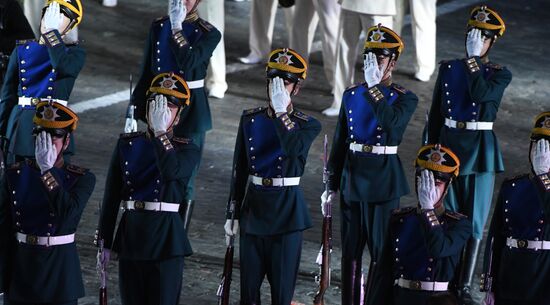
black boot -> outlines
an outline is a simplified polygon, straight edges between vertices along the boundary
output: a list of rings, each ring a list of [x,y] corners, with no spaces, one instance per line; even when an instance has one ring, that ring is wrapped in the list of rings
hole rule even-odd
[[[361,260],[352,259],[348,259],[342,258],[341,271],[342,269],[342,292],[341,296],[342,304],[355,305],[360,305],[362,289],[361,284]]]
[[[459,280],[459,287],[458,294],[461,305],[474,305],[474,301],[471,295],[472,285],[477,259],[480,247],[481,240],[471,238],[468,242],[465,250],[463,262]]]
[[[184,224],[184,228],[187,233],[188,229],[192,215],[194,204],[194,200],[188,200],[182,204],[181,205],[179,212],[183,220]]]

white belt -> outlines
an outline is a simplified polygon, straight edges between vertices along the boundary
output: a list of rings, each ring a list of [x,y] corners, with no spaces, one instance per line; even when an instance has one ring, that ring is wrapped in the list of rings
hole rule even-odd
[[[300,177],[277,178],[264,178],[255,176],[251,176],[252,178],[252,183],[256,185],[267,186],[283,187],[284,186],[295,186],[299,185],[300,179]]]
[[[492,130],[493,128],[493,122],[465,122],[457,121],[446,118],[445,119],[445,124],[447,127],[459,129],[474,130]]]
[[[73,243],[75,239],[75,234],[64,235],[60,236],[39,236],[29,235],[17,232],[16,234],[16,238],[19,242],[31,245],[50,246],[60,245]]]
[[[191,89],[196,89],[204,87],[204,79],[200,79],[202,80],[191,81],[187,81],[188,88]]]
[[[63,105],[63,106],[67,106],[67,101],[57,99],[41,98],[21,97],[19,97],[18,101],[18,105],[23,106],[36,106],[39,102],[43,101],[47,101],[56,102]]]
[[[363,144],[355,143],[350,143],[349,148],[351,151],[356,152],[363,152],[377,154],[397,154],[398,146],[376,146]]]
[[[408,280],[401,278],[399,278],[396,282],[396,284],[400,287],[409,289],[413,290],[436,291],[447,291],[448,289],[448,282],[436,282],[416,281]]]
[[[521,249],[547,250],[550,250],[550,241],[537,241],[520,239],[516,239],[509,237],[508,237],[506,241],[506,246]]]
[[[174,212],[178,212],[180,204],[161,202],[157,202],[137,201],[130,200],[132,201],[122,201],[123,208],[127,210],[142,210],[155,211]]]

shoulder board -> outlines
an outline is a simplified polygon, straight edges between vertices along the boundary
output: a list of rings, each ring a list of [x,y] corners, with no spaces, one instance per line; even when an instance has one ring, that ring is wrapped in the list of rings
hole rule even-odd
[[[509,178],[505,178],[503,183],[508,183],[520,180],[529,177],[529,174],[523,174],[513,177]]]
[[[243,116],[246,116],[258,113],[266,110],[268,108],[266,107],[258,107],[256,108],[248,109],[243,111]]]
[[[394,83],[392,83],[392,88],[396,90],[397,91],[402,94],[406,94],[411,91],[406,89],[398,84]]]
[[[26,40],[17,40],[16,43],[18,45],[24,45],[31,42],[35,42],[37,40],[35,39],[28,39]]]
[[[311,118],[310,116],[300,111],[294,111],[293,114],[293,116],[306,122],[310,120]]]
[[[496,70],[502,70],[503,68],[503,66],[502,65],[490,62],[486,64],[486,66]]]
[[[203,31],[208,32],[212,31],[214,28],[214,26],[205,20],[201,19],[200,18],[197,22],[201,29],[202,27]]]
[[[84,175],[88,170],[88,169],[80,167],[75,165],[70,164],[66,166],[67,171],[80,175]]]
[[[346,91],[348,91],[348,90],[356,88],[362,85],[362,83],[356,83],[358,84],[354,84],[346,88]]]
[[[455,220],[459,220],[467,218],[467,216],[463,214],[457,212],[447,211],[446,210],[445,215],[448,217]]]
[[[134,138],[140,136],[145,135],[145,132],[141,131],[137,131],[139,132],[125,133],[120,134],[120,138],[123,139]]]
[[[393,209],[392,211],[392,215],[403,215],[408,214],[412,212],[416,212],[416,208],[414,207],[403,207],[405,208],[401,208]]]
[[[165,16],[157,18],[152,22],[155,23],[161,23],[170,18],[168,17],[170,16]]]
[[[172,140],[172,141],[182,144],[189,144],[193,142],[193,140],[188,138],[177,137],[173,137]]]

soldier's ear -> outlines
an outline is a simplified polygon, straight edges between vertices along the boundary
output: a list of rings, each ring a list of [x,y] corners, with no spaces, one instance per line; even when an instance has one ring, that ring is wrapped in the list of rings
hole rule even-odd
[[[63,146],[63,150],[66,150],[68,147],[70,143],[70,133],[67,133],[65,137],[64,143]]]

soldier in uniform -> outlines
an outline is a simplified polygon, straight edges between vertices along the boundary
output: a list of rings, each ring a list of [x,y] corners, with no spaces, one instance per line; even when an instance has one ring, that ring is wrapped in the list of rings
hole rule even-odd
[[[189,139],[174,137],[174,129],[178,124],[187,122],[186,118],[190,113],[190,90],[184,80],[175,73],[163,73],[154,78],[148,91],[148,101],[143,111],[147,114],[148,131],[144,132],[125,133],[121,135],[114,151],[107,178],[99,225],[99,236],[104,239],[104,247],[103,256],[99,258],[103,264],[108,263],[112,251],[117,252],[119,259],[119,279],[122,305],[177,305],[181,289],[184,257],[193,254],[184,227],[184,219],[178,212],[182,211],[186,188],[188,182],[200,156],[199,146]],[[118,212],[121,206],[125,211],[120,221],[116,235],[113,239]]]
[[[233,172],[225,231],[228,236],[236,235],[240,224],[241,305],[260,304],[260,287],[266,274],[271,286],[272,305],[290,305],[294,291],[301,253],[302,239],[302,231],[311,227],[311,221],[302,191],[299,187],[300,178],[303,174],[310,146],[321,130],[321,125],[316,119],[293,108],[291,97],[299,92],[302,81],[306,78],[307,64],[299,54],[290,49],[276,49],[270,53],[267,69],[268,106],[245,110],[240,120],[234,155]],[[232,228],[230,219],[233,215],[235,220]],[[235,207],[232,214],[232,201]]]
[[[84,64],[85,52],[72,37],[72,29],[82,21],[82,6],[80,0],[48,0],[44,9],[41,27],[41,36],[39,41],[31,40],[19,41],[16,48],[11,55],[5,80],[0,99],[0,136],[7,140],[7,145],[3,146],[4,153],[8,155],[8,164],[33,156],[34,152],[32,133],[33,126],[32,119],[37,103],[43,100],[55,101],[66,106],[76,79]],[[65,153],[72,153],[72,144]]]
[[[397,150],[409,121],[416,108],[418,100],[415,94],[392,82],[392,72],[403,49],[403,43],[400,37],[389,28],[378,25],[368,29],[364,51],[365,61],[364,73],[366,82],[349,88],[344,93],[329,160],[329,169],[331,173],[329,184],[329,192],[330,200],[334,200],[339,190],[341,195],[342,285],[342,304],[359,304],[361,293],[362,255],[366,243],[371,257],[371,271],[379,257],[383,244],[391,211],[399,206],[400,197],[409,193],[408,184]],[[321,200],[327,199],[327,194],[323,194]]]
[[[199,17],[196,8],[201,0],[169,0],[169,16],[163,17],[154,21],[151,27],[144,53],[144,59],[140,78],[132,95],[131,105],[137,106],[135,115],[138,119],[145,120],[146,114],[144,105],[148,102],[146,93],[153,78],[160,73],[174,72],[186,80],[191,92],[190,114],[186,118],[187,122],[174,127],[174,135],[192,139],[194,144],[199,145],[202,154],[206,132],[212,128],[212,120],[206,91],[204,87],[204,81],[210,59],[221,38],[221,33],[209,23]],[[188,212],[185,223],[187,229],[193,208],[194,188],[194,181],[200,162],[198,162],[190,182],[187,186],[185,208]],[[130,132],[137,123],[133,120],[128,118],[126,124],[126,132]]]
[[[451,183],[458,175],[460,162],[456,155],[449,149],[438,144],[423,146],[419,151],[415,160],[416,172],[416,187],[419,206],[393,210],[390,220],[389,230],[382,253],[379,267],[375,270],[373,291],[367,304],[402,305],[426,305],[431,297],[448,290],[461,256],[463,248],[471,235],[472,225],[465,215],[454,212],[446,211],[443,202]]]
[[[78,117],[73,111],[61,104],[49,101],[36,105],[35,124],[35,160],[27,159],[12,165],[6,172],[0,188],[0,292],[5,292],[4,305],[39,305],[77,305],[77,299],[84,296],[84,288],[80,263],[75,242],[75,234],[82,214],[95,186],[95,176],[86,169],[64,162],[63,151],[68,148],[70,140],[69,134],[73,133],[77,125]]]
[[[481,277],[481,290],[487,292],[485,303],[489,305],[550,305],[550,225],[550,158],[550,112],[546,111],[537,116],[531,134],[531,144],[529,150],[529,158],[531,165],[532,175],[527,174],[503,181],[491,222],[485,254],[483,273]]]
[[[501,17],[493,10],[484,6],[478,6],[471,11],[465,41],[468,58],[441,62],[438,78],[434,89],[432,105],[429,115],[428,136],[428,143],[439,143],[453,150],[461,161],[460,175],[454,182],[446,199],[446,207],[452,211],[458,211],[467,215],[473,223],[473,235],[466,248],[460,278],[460,298],[463,303],[472,304],[470,290],[483,231],[489,212],[493,193],[495,174],[504,170],[502,158],[497,139],[492,129],[504,91],[512,79],[511,72],[505,68],[489,61],[488,54],[497,39],[504,33],[505,27]]]
[[[16,40],[32,39],[34,38],[34,34],[19,4],[16,0],[0,0],[0,90],[3,83],[4,75],[6,71],[10,55],[15,47]]]

